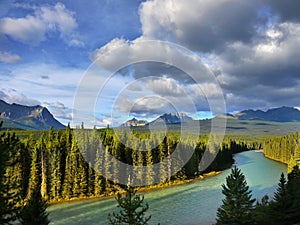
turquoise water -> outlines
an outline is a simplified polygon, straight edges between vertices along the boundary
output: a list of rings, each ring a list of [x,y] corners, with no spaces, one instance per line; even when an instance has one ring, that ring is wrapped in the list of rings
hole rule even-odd
[[[231,170],[224,170],[221,174],[188,184],[149,192],[145,194],[145,200],[149,205],[149,212],[152,216],[150,224],[175,225],[214,224],[217,210],[220,205],[223,198],[221,191],[221,186],[225,181],[226,175],[227,177]],[[286,173],[287,167],[283,164],[265,158],[262,153],[253,151],[240,153],[235,155],[235,160],[236,164],[242,171],[245,175],[254,197],[259,199],[266,194],[271,196],[276,188],[281,172]],[[102,225],[107,224],[107,217],[108,213],[116,210],[116,203],[113,197],[104,199],[88,200],[65,203],[54,205],[48,208],[51,220],[51,224],[60,225]]]

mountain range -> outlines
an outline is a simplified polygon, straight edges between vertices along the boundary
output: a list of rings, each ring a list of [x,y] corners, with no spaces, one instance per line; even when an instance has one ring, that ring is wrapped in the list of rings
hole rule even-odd
[[[9,104],[2,100],[0,100],[0,119],[3,123],[3,128],[12,128],[30,130],[45,130],[50,128],[61,129],[65,128],[65,126],[55,119],[46,107],[37,105],[35,106],[26,106],[18,104]],[[219,115],[218,117],[237,120],[251,120],[279,122],[300,122],[300,112],[297,108],[283,106],[278,108],[273,108],[266,111],[249,109],[233,114],[226,113],[228,114]],[[146,120],[139,120],[134,118],[125,122],[120,126],[125,127],[130,127],[161,124],[161,123],[168,124],[177,124],[194,120],[185,113],[166,113],[149,122]]]
[[[35,106],[26,106],[13,103],[14,104],[9,104],[2,100],[0,100],[0,121],[3,121],[3,128],[7,127],[19,129],[32,130],[46,130],[52,127],[56,129],[62,129],[66,127],[55,119],[53,115],[49,111],[46,107],[40,106],[39,105]]]
[[[143,126],[149,123],[148,122],[147,120],[139,120],[135,118],[134,118],[132,119],[131,119],[125,122],[120,126],[123,127],[130,127],[134,126],[132,127],[139,126]]]
[[[262,121],[283,122],[300,122],[300,112],[297,108],[283,106],[278,108],[273,108],[266,111],[249,109],[239,112],[235,114],[230,114],[228,113],[217,116],[222,118],[242,120],[258,120]],[[123,123],[122,126],[141,126],[149,124],[156,124],[160,123],[171,124],[178,124],[182,122],[194,120],[190,117],[183,113],[178,113],[174,114],[170,113],[165,113],[154,120],[150,122],[143,120],[138,120],[134,118]]]
[[[186,121],[190,121],[194,119],[188,116],[184,113],[174,113],[176,114],[170,113],[166,113],[162,115],[150,122],[149,122],[145,120],[138,120],[135,118],[132,119],[125,122],[120,126],[122,127],[126,127],[150,125],[169,124],[181,124],[179,123]]]
[[[261,120],[277,122],[299,122],[300,120],[300,112],[297,108],[282,106],[284,107],[270,109],[266,111],[258,110],[253,110],[251,109],[242,111],[232,116],[240,120]]]

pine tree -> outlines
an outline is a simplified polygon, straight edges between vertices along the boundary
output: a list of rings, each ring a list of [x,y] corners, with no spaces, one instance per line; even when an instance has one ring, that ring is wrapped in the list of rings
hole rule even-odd
[[[32,151],[32,158],[31,165],[30,176],[29,185],[28,196],[31,197],[32,193],[40,187],[41,183],[41,176],[40,157],[40,148],[39,150],[38,146],[35,146]]]
[[[266,194],[262,199],[261,202],[257,201],[254,212],[254,215],[257,223],[255,224],[264,225],[268,225],[273,224],[273,217],[271,216],[270,209],[270,203],[269,198]]]
[[[285,177],[283,173],[282,173],[280,178],[276,192],[274,194],[274,208],[277,209],[277,213],[281,213],[284,215],[278,216],[279,218],[283,216],[284,216],[286,209],[290,206],[288,205],[289,201],[289,197],[288,195],[286,186],[287,182]]]
[[[291,204],[291,199],[289,194],[287,190],[287,181],[283,173],[282,173],[280,178],[276,192],[274,194],[274,198],[273,202],[271,202],[270,206],[271,212],[271,216],[273,220],[273,224],[283,224],[281,225],[289,224],[288,219],[288,211],[290,210]]]
[[[291,223],[289,224],[295,224],[300,222],[300,171],[298,166],[295,166],[292,171],[288,175],[287,187],[287,191],[290,197],[291,203],[291,205],[287,213],[288,215],[288,219]]]
[[[26,205],[22,208],[20,216],[20,221],[22,225],[48,225],[50,222],[48,218],[48,213],[46,212],[47,206],[44,200],[43,200],[39,189],[38,189],[33,192],[31,197]]]
[[[102,175],[104,171],[104,165],[102,154],[104,147],[100,144],[99,143],[99,148],[97,152],[96,151],[95,168],[94,166],[95,171],[95,175],[94,182],[95,182],[94,187],[94,193],[96,196],[100,196],[105,190],[106,185],[105,183],[105,179]]]
[[[147,171],[146,176],[147,182],[148,184],[152,184],[154,182],[154,178],[155,174],[153,167],[153,155],[152,155],[153,153],[150,145],[147,141],[146,147],[147,151],[146,155],[146,159]]]
[[[147,225],[149,220],[150,220],[151,216],[146,217],[145,214],[149,207],[147,203],[145,205],[143,204],[144,198],[143,196],[137,195],[136,196],[136,192],[132,187],[128,187],[125,196],[122,196],[119,192],[117,195],[116,199],[118,203],[118,207],[122,208],[121,209],[119,213],[115,214],[114,212],[111,216],[111,214],[108,215],[109,224],[112,225]]]
[[[17,146],[19,145],[19,141],[15,134],[7,133],[5,132],[0,135],[0,225],[9,224],[15,220],[17,215],[19,211],[18,207],[16,205],[18,200],[17,191],[13,190],[19,187],[12,186],[12,184],[9,175],[7,172],[8,170],[11,171],[11,168],[17,163],[13,157]]]
[[[253,204],[255,200],[251,198],[251,192],[243,174],[242,174],[241,170],[235,167],[231,170],[231,174],[226,178],[226,186],[224,183],[222,186],[223,189],[222,192],[225,196],[225,199],[223,199],[221,207],[217,211],[217,225],[247,225],[254,224],[254,220],[252,210],[253,212]]]
[[[59,149],[60,148],[55,147],[51,155],[51,162],[50,160],[51,166],[51,172],[50,176],[51,186],[50,184],[51,198],[54,199],[59,199],[61,194],[61,181],[62,177],[61,170],[61,153]],[[55,142],[57,146],[59,145]]]

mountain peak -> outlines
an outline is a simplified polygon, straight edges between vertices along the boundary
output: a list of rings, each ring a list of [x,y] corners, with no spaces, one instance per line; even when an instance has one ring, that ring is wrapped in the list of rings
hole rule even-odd
[[[184,113],[180,113],[176,112],[177,113],[166,113],[158,117],[158,118],[151,122],[152,123],[159,123],[172,124],[176,124],[180,123],[184,121],[188,121],[193,120],[191,117],[187,116],[188,115]]]
[[[39,105],[33,106],[27,106],[14,103],[10,104],[0,99],[0,119],[4,121],[4,125],[3,126],[19,128],[24,129],[38,129],[36,130],[48,129],[52,126],[56,129],[61,129],[66,127],[55,119],[52,115],[47,108]]]
[[[121,127],[128,127],[143,126],[145,125],[149,122],[146,120],[139,120],[135,118],[128,120],[121,125]]]

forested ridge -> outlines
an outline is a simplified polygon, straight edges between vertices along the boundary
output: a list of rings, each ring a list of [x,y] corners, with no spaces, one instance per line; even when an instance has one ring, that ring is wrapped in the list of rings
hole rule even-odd
[[[239,152],[263,147],[266,156],[289,164],[290,169],[299,163],[299,149],[298,145],[300,136],[298,132],[282,137],[273,137],[265,139],[263,143],[235,137],[233,141],[228,135],[218,147],[210,139],[206,134],[197,138],[189,138],[179,141],[180,133],[172,131],[165,133],[154,133],[132,131],[137,138],[133,139],[120,131],[116,132],[112,128],[87,130],[83,128],[72,130],[69,125],[65,130],[57,130],[51,129],[37,135],[29,132],[20,139],[13,132],[7,131],[0,132],[0,207],[1,217],[11,222],[17,218],[25,218],[24,213],[20,215],[20,210],[26,205],[37,204],[39,208],[45,209],[43,201],[48,202],[55,202],[65,200],[113,195],[125,187],[108,179],[101,174],[110,174],[112,178],[120,172],[118,166],[112,163],[107,163],[110,155],[127,164],[135,166],[148,165],[160,162],[173,153],[177,147],[183,152],[192,147],[195,151],[185,166],[173,176],[160,183],[166,184],[180,180],[186,180],[195,178],[206,172],[222,170],[231,166],[233,162],[233,154]],[[199,164],[207,147],[211,155],[220,148],[212,164],[204,171],[199,171]],[[263,219],[270,212],[264,212],[277,204],[263,200],[257,204],[255,212]],[[153,171],[149,170],[145,176],[136,176],[135,179],[153,179]],[[143,145],[148,151],[135,150],[127,146],[137,146]],[[168,166],[160,168],[159,172],[161,176],[168,172]],[[153,148],[144,141],[149,138],[157,145]],[[123,143],[119,140],[128,140],[128,143]],[[104,157],[99,152],[105,152]],[[44,219],[47,224],[47,219],[44,214]],[[40,200],[36,199],[37,193]]]
[[[288,172],[291,172],[294,167],[294,166],[298,165],[300,168],[300,136],[299,132],[295,132],[285,136],[277,137],[271,137],[264,140],[263,146],[263,150],[266,157],[282,162],[288,165]]]

